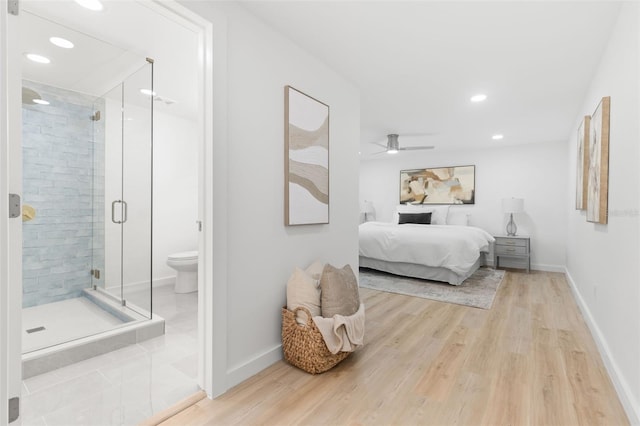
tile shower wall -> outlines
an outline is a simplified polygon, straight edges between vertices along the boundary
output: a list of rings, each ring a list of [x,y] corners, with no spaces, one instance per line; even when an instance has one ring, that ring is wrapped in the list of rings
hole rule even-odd
[[[31,206],[37,211],[34,220],[23,222],[23,308],[76,297],[92,283],[91,268],[104,269],[104,109],[100,105],[94,106],[95,97],[24,80],[23,85],[39,93],[50,105],[23,105],[23,203]],[[102,120],[95,122],[91,118],[95,109],[103,109]]]

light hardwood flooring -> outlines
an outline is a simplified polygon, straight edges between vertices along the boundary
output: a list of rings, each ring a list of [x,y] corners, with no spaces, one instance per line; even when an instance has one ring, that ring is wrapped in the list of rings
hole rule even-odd
[[[286,425],[290,424],[319,425],[627,425],[628,421],[607,374],[594,342],[577,306],[563,274],[542,272],[522,273],[508,271],[502,283],[490,311],[371,290],[360,289],[366,308],[366,345],[329,372],[314,377],[283,362],[277,363],[213,400],[203,399],[162,423],[166,425]]]

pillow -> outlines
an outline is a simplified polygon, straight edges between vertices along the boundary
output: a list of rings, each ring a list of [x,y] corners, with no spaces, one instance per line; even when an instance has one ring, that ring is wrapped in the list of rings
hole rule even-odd
[[[306,273],[313,278],[318,281],[316,285],[319,286],[319,281],[325,264],[322,262],[318,260],[315,261],[315,262],[308,266],[305,270]]]
[[[447,218],[449,211],[450,205],[445,205],[443,206],[430,206],[426,208],[433,209],[432,220],[432,224],[441,225],[447,225]]]
[[[421,213],[432,212],[431,224],[438,225],[447,225],[447,217],[450,205],[434,206],[430,205],[402,204],[397,207],[393,219],[393,223],[399,223],[399,213]]]
[[[411,223],[416,224],[431,224],[432,212],[426,213],[399,213],[399,224]]]
[[[358,286],[357,280],[350,266],[346,264],[342,269],[338,269],[328,263],[324,268],[320,281],[321,295],[321,308],[322,316],[326,318],[331,318],[337,314],[345,316],[350,316],[354,314],[358,311],[360,304]]]
[[[293,272],[287,283],[287,309],[292,310],[300,306],[306,307],[310,312],[312,316],[316,316],[321,315],[320,300],[321,302],[320,290],[317,285],[317,280],[312,277],[301,269],[296,267]],[[306,324],[308,318],[305,312],[299,311],[296,317],[296,321],[300,324]]]
[[[413,213],[420,212],[420,207],[410,204],[402,204],[397,206],[393,214],[392,223],[394,223],[398,224],[399,222],[399,214],[402,213]]]
[[[466,212],[454,211],[450,211],[447,217],[447,224],[450,225],[464,226],[468,226],[468,224],[469,214],[465,213]]]

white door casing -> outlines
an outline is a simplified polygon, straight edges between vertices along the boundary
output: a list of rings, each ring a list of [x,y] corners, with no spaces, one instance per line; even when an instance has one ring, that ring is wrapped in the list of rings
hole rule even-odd
[[[199,218],[203,225],[200,241],[199,284],[199,384],[211,398],[226,392],[226,332],[226,250],[227,238],[226,228],[227,212],[223,205],[214,206],[213,199],[224,200],[226,195],[226,30],[226,17],[220,13],[215,22],[210,22],[174,1],[142,0],[152,11],[190,23],[199,35],[200,51],[200,137]],[[22,218],[8,219],[8,193],[22,194],[21,118],[21,53],[19,49],[19,17],[8,14],[6,0],[0,3],[0,210],[0,316],[0,425],[6,424],[8,416],[8,398],[21,395],[21,328],[22,284]]]
[[[16,218],[9,218],[8,200],[10,193],[22,195],[21,168],[22,164],[21,145],[21,58],[18,33],[19,27],[19,16],[8,13],[8,3],[2,1],[0,13],[0,38],[1,42],[0,73],[0,242],[0,375],[0,398],[1,402],[0,415],[0,424],[8,423],[9,413],[8,402],[10,398],[20,397],[21,389],[21,328],[22,284],[22,227],[21,214]]]
[[[226,114],[227,102],[227,20],[223,13],[216,13],[213,21],[208,20],[175,1],[142,0],[153,10],[188,27],[198,34],[199,52],[199,112],[198,122],[200,139],[199,148],[199,201],[198,214],[202,229],[199,240],[198,291],[198,383],[211,399],[227,391],[227,278],[226,274],[227,230],[227,213],[225,204],[227,183],[227,118]],[[221,200],[216,206],[214,200]]]

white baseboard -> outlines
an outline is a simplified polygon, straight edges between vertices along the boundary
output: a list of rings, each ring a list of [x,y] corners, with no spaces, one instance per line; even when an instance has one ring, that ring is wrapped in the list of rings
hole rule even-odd
[[[555,272],[564,273],[566,272],[566,268],[564,266],[560,265],[538,264],[532,264],[531,267],[532,270],[535,270],[549,272]]]
[[[154,288],[162,286],[174,285],[175,283],[176,277],[174,276],[169,276],[167,277],[155,279],[153,281],[153,286]]]
[[[227,389],[230,389],[240,383],[275,363],[283,359],[281,344],[278,345],[245,363],[241,365],[234,367],[227,371]]]
[[[531,263],[531,269],[536,271],[553,272],[560,272],[564,273],[566,269],[565,269],[564,265],[549,265],[545,263]],[[515,260],[511,259],[507,257],[508,258],[500,258],[500,267],[504,266],[506,268],[522,268],[523,264],[524,264],[525,269],[527,265],[521,259]],[[484,265],[494,267],[495,269],[495,265],[493,261],[493,255],[485,254]]]
[[[171,285],[175,284],[175,276],[167,276],[169,277],[158,278],[153,280],[152,283],[153,289],[161,286]],[[142,291],[148,289],[148,282],[139,282],[126,284],[123,286],[129,291],[133,292],[138,291]],[[119,285],[115,286],[109,285],[106,288],[107,291],[111,291],[119,288]]]
[[[628,384],[611,355],[609,347],[597,324],[569,272],[565,266],[564,271],[566,275],[575,299],[579,307],[595,341],[608,373],[613,383],[619,398],[632,425],[640,425],[640,406],[634,402],[633,395],[629,388]]]
[[[555,272],[564,273],[566,269],[561,265],[554,265],[533,263],[531,265],[531,270],[535,270],[549,272]],[[495,267],[493,260],[486,260],[486,266]],[[506,265],[502,259],[500,262],[500,266],[510,267],[508,261]],[[521,268],[523,264],[514,264],[514,268]]]

